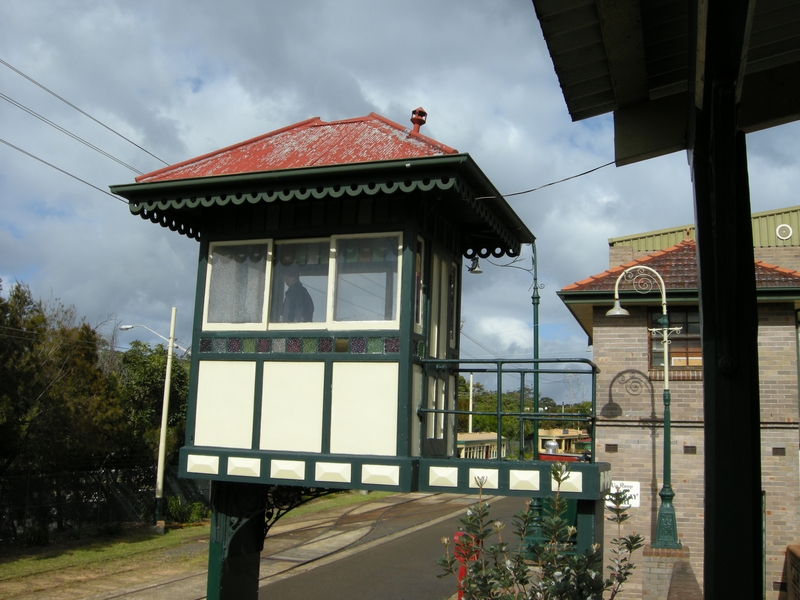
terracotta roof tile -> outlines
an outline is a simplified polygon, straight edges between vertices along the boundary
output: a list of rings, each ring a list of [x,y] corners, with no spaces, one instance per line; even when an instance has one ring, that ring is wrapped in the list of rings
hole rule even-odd
[[[670,248],[655,252],[646,256],[564,287],[562,291],[613,291],[618,275],[625,269],[639,265],[653,268],[663,277],[666,289],[698,289],[698,276],[696,250],[696,243],[692,240],[685,240]],[[778,287],[800,287],[800,273],[760,261],[755,261],[756,282],[757,288]],[[622,283],[620,289],[625,289]]]
[[[410,158],[449,154],[457,154],[456,150],[373,113],[364,117],[328,122],[313,118],[219,150],[137,177],[136,182],[148,182],[273,170]]]

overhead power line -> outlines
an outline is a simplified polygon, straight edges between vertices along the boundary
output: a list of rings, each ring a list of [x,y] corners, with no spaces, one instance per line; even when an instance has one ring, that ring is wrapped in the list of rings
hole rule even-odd
[[[85,116],[103,127],[141,150],[165,165],[170,165],[168,163],[117,131],[92,116],[34,79],[0,58],[0,62],[4,65],[37,86]]]
[[[583,176],[616,163],[614,160],[580,173],[533,188],[502,195],[506,198],[513,196],[521,195],[531,193],[553,185],[565,182],[569,180]],[[484,196],[476,198],[476,200],[489,199],[495,198],[498,196]]]
[[[75,175],[64,170],[20,148],[1,138],[0,137],[0,142],[46,165],[92,188],[105,194],[118,201],[128,204],[128,201],[115,195],[80,178]]]
[[[70,137],[123,166],[138,174],[143,174],[139,170],[103,150],[57,124],[15,100],[0,92],[0,97],[8,102]]]

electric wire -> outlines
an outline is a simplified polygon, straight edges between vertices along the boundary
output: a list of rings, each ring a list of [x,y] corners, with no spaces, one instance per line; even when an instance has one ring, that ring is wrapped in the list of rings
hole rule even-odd
[[[141,150],[162,163],[167,166],[170,164],[128,138],[76,106],[18,69],[1,59],[0,60],[1,63],[18,74],[31,82],[72,108],[113,133]]]
[[[505,198],[531,193],[545,188],[551,186],[571,180],[576,178],[581,177],[601,169],[611,165],[615,164],[614,160],[580,173],[530,189],[501,195]],[[490,199],[496,199],[499,196],[484,196],[480,197],[477,197],[476,200]]]
[[[128,205],[128,201],[115,195],[84,180],[71,173],[60,168],[42,159],[35,155],[28,152],[9,142],[4,139],[0,138],[0,142],[56,170],[100,192],[109,196],[114,199]]]
[[[108,153],[96,146],[36,112],[6,95],[0,92],[0,97],[16,107],[24,111],[61,132],[101,154],[136,173],[141,175],[142,172],[118,158]]]

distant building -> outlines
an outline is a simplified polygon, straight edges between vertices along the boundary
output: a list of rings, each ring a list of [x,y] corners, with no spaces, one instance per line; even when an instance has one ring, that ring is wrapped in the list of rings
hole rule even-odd
[[[498,455],[497,433],[493,432],[478,432],[476,433],[459,433],[457,439],[458,457],[470,459],[496,459]],[[501,437],[500,458],[505,457],[507,453],[507,443],[506,438]]]
[[[641,294],[620,286],[621,303],[631,314],[623,319],[605,316],[613,301],[614,284],[623,269],[640,264],[657,270],[665,280],[670,326],[682,326],[681,333],[670,337],[670,376],[672,427],[672,480],[680,541],[690,550],[692,567],[699,580],[703,578],[704,508],[704,444],[703,374],[697,264],[693,225],[610,240],[610,269],[563,288],[558,294],[587,334],[600,370],[597,383],[598,422],[595,460],[611,463],[613,480],[641,483],[641,506],[632,510],[627,530],[645,534],[648,544],[653,541],[662,480],[663,420],[662,390],[663,356],[659,335],[651,337],[648,329],[661,314],[659,291]],[[800,206],[752,215],[753,224],[759,329],[758,334],[761,414],[761,464],[765,511],[767,589],[783,580],[785,546],[797,543],[800,524],[798,457],[798,309],[800,305],[800,223]],[[615,531],[606,530],[606,552]]]
[[[538,437],[539,441],[539,457],[544,460],[548,460],[552,457],[558,460],[576,460],[591,446],[591,439],[585,430],[566,428],[557,428],[553,429],[540,429]]]

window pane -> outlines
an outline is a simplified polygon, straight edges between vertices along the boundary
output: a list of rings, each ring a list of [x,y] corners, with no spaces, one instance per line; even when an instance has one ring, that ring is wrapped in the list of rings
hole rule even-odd
[[[390,321],[396,319],[397,309],[396,302],[398,257],[397,253],[399,240],[397,236],[345,239],[337,241],[336,276],[334,314],[334,321]]]
[[[207,313],[207,323],[261,323],[263,319],[263,311],[268,244],[257,244],[227,245],[212,245],[210,260],[211,266]]]
[[[697,308],[674,307],[669,310],[670,327],[681,327],[681,332],[670,334],[670,365],[674,367],[697,369],[702,366],[701,338],[700,332],[699,313]],[[660,332],[651,333],[651,368],[663,366],[663,355],[661,351]],[[653,323],[660,315],[660,309],[651,309],[650,314]]]
[[[271,298],[270,321],[274,323],[293,323],[326,322],[329,255],[329,242],[317,241],[318,242],[276,243],[276,260],[273,268]]]

